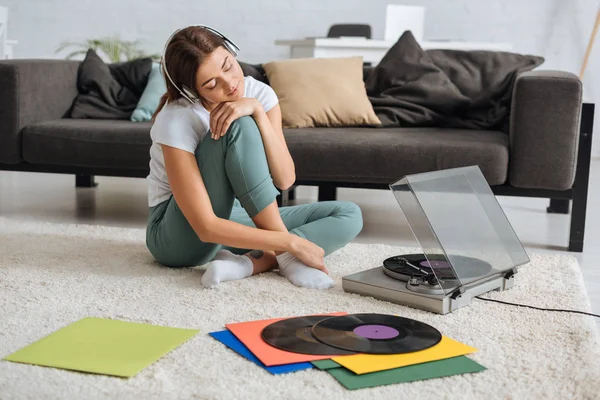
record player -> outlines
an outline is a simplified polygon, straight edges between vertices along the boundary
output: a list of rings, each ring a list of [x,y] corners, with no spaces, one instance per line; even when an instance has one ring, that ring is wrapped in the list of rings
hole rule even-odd
[[[389,186],[423,252],[398,255],[384,259],[380,266],[343,277],[343,290],[441,314],[446,314],[469,304],[474,297],[493,290],[501,291],[511,288],[514,284],[517,267],[530,262],[529,258],[478,166],[469,166],[406,176]]]

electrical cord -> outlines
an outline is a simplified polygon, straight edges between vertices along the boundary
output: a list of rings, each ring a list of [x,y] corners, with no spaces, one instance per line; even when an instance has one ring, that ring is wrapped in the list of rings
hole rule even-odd
[[[408,284],[414,280],[414,284],[417,284],[426,282],[432,285],[440,284],[437,278],[434,273],[428,273],[410,263],[408,260],[401,258],[401,261],[422,273],[424,272],[423,276],[415,277],[415,274],[411,274],[411,278],[406,282],[405,286],[408,290]],[[485,298],[479,296],[475,296],[475,298],[485,301],[495,302],[507,305],[511,305],[545,311],[561,312],[576,313],[595,317],[600,318],[600,315],[595,314],[576,310],[553,309],[541,308],[533,306],[526,305],[514,303],[506,302],[498,300]]]
[[[537,307],[527,305],[512,303],[502,301],[493,299],[489,299],[478,296],[474,297],[481,300],[495,302],[508,305],[513,305],[517,306],[530,308],[538,310],[547,311],[565,312],[582,314],[600,318],[600,315],[585,312],[581,311],[572,310],[554,309],[539,308]]]

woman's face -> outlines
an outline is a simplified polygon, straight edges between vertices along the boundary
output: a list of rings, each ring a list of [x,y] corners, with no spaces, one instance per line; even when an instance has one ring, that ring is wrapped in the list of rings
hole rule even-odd
[[[208,103],[209,108],[215,107],[218,103],[240,100],[244,94],[244,78],[242,70],[239,64],[233,55],[224,48],[220,46],[207,57],[197,70],[196,77],[197,86],[196,89],[199,95]]]

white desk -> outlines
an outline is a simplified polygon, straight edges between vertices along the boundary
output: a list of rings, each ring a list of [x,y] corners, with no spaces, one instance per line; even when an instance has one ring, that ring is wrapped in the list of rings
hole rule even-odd
[[[311,38],[295,40],[276,40],[274,44],[290,46],[290,58],[316,58],[362,56],[364,61],[376,64],[380,61],[388,50],[394,45],[396,41],[391,41],[372,39],[349,37],[342,38]],[[426,41],[419,43],[424,50],[435,49],[476,50],[511,51],[513,45],[506,43],[465,42],[461,41]]]

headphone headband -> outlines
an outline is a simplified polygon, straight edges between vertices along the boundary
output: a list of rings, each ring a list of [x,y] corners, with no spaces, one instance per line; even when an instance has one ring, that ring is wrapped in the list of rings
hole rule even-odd
[[[166,43],[162,54],[161,61],[162,69],[164,74],[172,84],[186,100],[193,104],[199,101],[199,97],[196,93],[194,89],[189,88],[184,85],[180,89],[175,83],[169,74],[166,64],[166,51],[171,41],[176,34],[182,30],[178,29],[171,34]],[[240,50],[236,44],[221,33],[215,29],[205,25],[195,25],[207,30],[215,34],[223,39],[225,48],[236,57]]]

